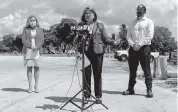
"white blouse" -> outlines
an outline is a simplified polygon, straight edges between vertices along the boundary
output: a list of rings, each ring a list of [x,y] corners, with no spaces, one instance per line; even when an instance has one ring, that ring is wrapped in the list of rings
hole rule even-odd
[[[35,42],[36,30],[34,29],[35,30],[31,30],[31,38],[32,36],[31,41],[32,46],[35,46]]]

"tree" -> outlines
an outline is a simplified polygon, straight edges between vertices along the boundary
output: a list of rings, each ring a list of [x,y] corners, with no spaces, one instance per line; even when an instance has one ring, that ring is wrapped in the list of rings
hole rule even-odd
[[[16,50],[19,52],[23,51],[22,50],[23,45],[22,40],[22,34],[18,34],[17,36],[16,34],[16,39],[13,41],[13,45],[16,46]]]
[[[63,53],[67,53],[68,51],[74,47],[73,42],[73,41],[75,37],[76,36],[74,31],[71,30],[71,26],[76,26],[78,24],[76,20],[68,18],[63,18],[61,21],[61,23],[58,23],[51,26],[49,31],[46,31],[46,37],[45,35],[46,40],[45,41],[45,45],[48,50],[51,50],[47,48],[49,47],[49,45],[53,46],[57,50]]]
[[[120,44],[118,46],[119,50],[120,48],[123,49],[127,49],[129,46],[126,36],[127,36],[127,29],[125,24],[122,24],[120,27],[120,31],[118,35],[118,38],[121,39]]]
[[[8,34],[10,35],[5,35],[1,38],[3,39],[1,45],[2,43],[1,50],[3,52],[12,52],[13,45],[14,35],[12,34]]]
[[[2,38],[0,49],[1,49],[1,52],[7,52],[11,53],[16,52],[21,52],[22,50],[22,46],[23,46],[22,41],[21,37],[22,39],[22,34],[17,35],[17,36],[13,34],[7,34],[9,35],[4,35]]]
[[[177,49],[177,47],[174,37],[172,37],[172,34],[170,30],[169,32],[169,29],[165,27],[156,26],[154,32],[154,38],[153,36],[151,47],[152,51],[157,51],[161,52],[159,51],[166,52],[170,52],[176,49]]]
[[[3,39],[2,42],[5,46],[10,47],[13,43],[13,37],[10,35],[5,35],[1,38]]]
[[[53,29],[50,28],[50,30],[46,29],[43,29],[44,33],[44,43],[42,47],[43,47],[43,52],[46,53],[45,51],[47,50],[47,53],[50,54],[55,54],[55,53],[53,49],[53,44],[56,42],[56,38],[54,34]]]

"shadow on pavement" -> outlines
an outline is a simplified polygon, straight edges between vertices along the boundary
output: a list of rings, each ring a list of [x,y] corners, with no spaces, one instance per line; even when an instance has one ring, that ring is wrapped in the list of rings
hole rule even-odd
[[[118,91],[114,91],[102,90],[102,93],[111,94],[121,94],[122,96],[122,92]]]
[[[5,91],[18,92],[27,92],[27,90],[19,88],[4,88],[0,90]]]
[[[45,104],[42,106],[37,106],[34,108],[39,108],[45,110],[49,110],[47,109],[53,110],[54,109],[58,109],[60,107],[57,105]]]
[[[126,95],[123,95],[123,90],[122,92],[118,91],[114,91],[102,90],[102,93],[111,94],[119,94],[124,96]],[[143,94],[139,94],[135,93],[134,95],[139,96],[144,96],[145,98],[145,95]],[[133,96],[133,95],[132,94],[132,96]]]
[[[45,99],[49,99],[55,102],[66,102],[72,98],[73,97],[62,97],[52,96],[50,97],[45,97]],[[82,100],[78,98],[75,98],[71,101],[76,102],[82,102]]]
[[[108,111],[107,112],[109,111],[106,109],[94,109],[96,110],[92,109],[87,109],[82,111],[91,112],[100,111],[98,112],[106,111],[104,112]],[[70,112],[81,112],[81,110],[70,110],[66,109],[62,109],[60,110],[65,110],[67,112],[67,111]],[[61,111],[56,111],[59,112]]]

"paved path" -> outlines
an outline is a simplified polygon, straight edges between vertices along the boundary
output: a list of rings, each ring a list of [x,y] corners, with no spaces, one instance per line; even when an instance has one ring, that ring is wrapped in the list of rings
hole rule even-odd
[[[59,108],[65,99],[67,93],[67,98],[70,98],[80,90],[81,80],[81,73],[78,69],[78,76],[76,70],[73,76],[74,67],[75,63],[75,59],[71,57],[72,58],[67,58],[63,57],[59,58],[55,57],[52,58],[48,57],[43,58],[41,70],[40,81],[39,88],[40,86],[40,93],[32,93],[30,94],[26,92],[28,86],[26,74],[26,69],[23,65],[22,57],[0,57],[0,73],[1,77],[0,82],[0,112],[77,112],[80,110],[70,103],[63,108],[67,110],[60,110]],[[135,87],[136,95],[128,96],[123,96],[121,92],[127,88],[128,78],[128,68],[127,63],[123,62],[119,62],[114,59],[104,58],[103,77],[103,103],[110,109],[106,110],[102,105],[94,105],[85,112],[176,112],[177,108],[177,99],[176,92],[174,92],[169,89],[164,89],[154,85],[153,86],[154,97],[152,99],[148,99],[145,97],[146,89],[144,81],[138,80]],[[77,104],[81,105],[81,93],[74,100]],[[71,86],[69,93],[68,91],[70,86]]]

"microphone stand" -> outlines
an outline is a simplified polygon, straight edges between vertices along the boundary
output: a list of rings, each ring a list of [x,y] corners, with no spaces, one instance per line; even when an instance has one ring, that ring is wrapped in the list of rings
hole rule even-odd
[[[87,109],[93,105],[97,103],[98,99],[93,96],[92,94],[87,92],[84,88],[84,84],[86,80],[85,75],[85,52],[84,54],[85,50],[85,43],[87,35],[88,34],[83,34],[82,37],[82,87],[80,91],[76,93],[73,97],[66,102],[60,109],[61,110],[69,103],[71,103],[80,109],[81,111],[82,112]],[[94,100],[95,98],[95,101],[91,101],[92,103],[86,107],[85,106],[84,99],[85,101],[84,94],[84,93],[90,95]],[[82,91],[82,103],[81,101],[82,105],[80,106],[78,105],[72,101],[75,97],[81,93]],[[99,103],[102,105],[107,109],[109,108],[107,107],[101,102]]]

